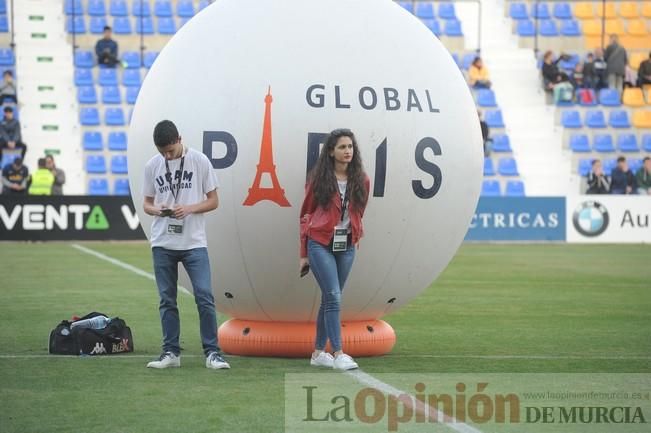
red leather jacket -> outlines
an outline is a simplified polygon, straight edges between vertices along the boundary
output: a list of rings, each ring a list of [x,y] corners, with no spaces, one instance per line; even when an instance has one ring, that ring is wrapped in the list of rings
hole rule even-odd
[[[307,239],[310,238],[323,245],[328,245],[334,236],[334,229],[340,220],[341,216],[341,201],[339,193],[335,192],[327,209],[320,206],[316,203],[312,189],[308,183],[300,215],[300,258],[307,257]],[[349,212],[351,224],[352,245],[357,245],[363,234],[363,227],[362,220],[365,208],[359,209],[349,204]],[[365,188],[367,192],[367,202],[370,189],[370,181],[367,175],[365,181]]]

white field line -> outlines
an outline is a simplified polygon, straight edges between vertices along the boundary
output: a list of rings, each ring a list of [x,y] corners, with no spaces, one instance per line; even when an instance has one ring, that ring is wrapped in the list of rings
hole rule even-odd
[[[583,356],[579,355],[483,355],[443,354],[439,355],[435,354],[416,354],[412,355],[406,354],[389,354],[383,356],[390,358],[406,358],[447,359],[474,359],[497,360],[651,360],[651,355],[646,356],[644,355],[587,355]]]
[[[72,244],[71,247],[90,255],[91,255],[108,262],[141,276],[149,279],[155,282],[155,276],[152,274],[142,270],[124,262],[101,253],[78,244]],[[178,289],[185,294],[192,295],[192,293],[184,287],[179,285]]]

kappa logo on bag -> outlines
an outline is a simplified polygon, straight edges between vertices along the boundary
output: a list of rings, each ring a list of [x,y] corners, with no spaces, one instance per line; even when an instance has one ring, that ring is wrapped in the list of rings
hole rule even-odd
[[[90,353],[90,355],[106,354],[107,353],[106,348],[105,348],[103,343],[100,343],[98,342]]]
[[[122,319],[116,317],[106,320],[109,324],[99,329],[82,326],[71,326],[76,322],[99,317],[106,318],[111,317],[101,313],[93,312],[73,322],[63,320],[50,334],[49,353],[67,355],[80,355],[85,354],[93,356],[98,355],[109,355],[115,353],[126,353],[135,351],[131,330]]]

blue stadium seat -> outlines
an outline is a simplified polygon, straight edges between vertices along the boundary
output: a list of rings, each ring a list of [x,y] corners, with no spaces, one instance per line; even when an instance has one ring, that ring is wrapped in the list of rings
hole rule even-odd
[[[573,19],[561,20],[560,32],[562,36],[571,37],[578,37],[582,36],[581,28],[578,21]]]
[[[5,149],[2,154],[2,158],[0,161],[0,169],[2,169],[7,166],[13,164],[14,160],[20,157],[22,152],[18,151],[11,152],[6,149]]]
[[[583,177],[587,176],[590,173],[592,165],[592,160],[590,159],[581,159],[579,160],[578,171],[579,175]]]
[[[100,124],[99,113],[96,107],[86,107],[80,109],[80,124],[84,126],[97,126]]]
[[[87,50],[76,50],[74,54],[74,62],[76,67],[81,68],[92,68],[94,65],[94,57],[92,52]]]
[[[9,48],[0,48],[0,66],[13,66],[15,63],[15,59],[13,51]]]
[[[71,16],[66,18],[66,30],[69,35],[73,33],[78,34],[85,34],[87,30],[86,29],[86,25],[84,16]],[[73,28],[74,25],[74,30]]]
[[[89,86],[94,85],[94,77],[93,79],[92,69],[88,68],[76,68],[75,71],[75,85],[80,86]]]
[[[613,88],[604,88],[599,91],[599,101],[601,105],[606,106],[613,107],[617,107],[621,106],[621,100],[620,95],[618,90]]]
[[[127,103],[132,105],[136,102],[140,87],[137,87],[134,86],[130,87],[126,87],[126,97]]]
[[[198,11],[200,11],[204,9],[210,5],[211,1],[212,0],[200,0],[198,6]]]
[[[544,19],[539,22],[539,35],[546,37],[559,37],[559,31],[555,20],[548,19]]]
[[[153,35],[154,31],[153,19],[150,17],[135,18],[136,28],[136,34]]]
[[[104,0],[88,0],[88,8],[87,13],[91,16],[106,16],[106,6]]]
[[[90,27],[89,25],[90,33],[93,34],[98,35],[103,33],[104,29],[104,28],[107,24],[107,20],[105,16],[95,16],[90,18]]]
[[[124,17],[128,16],[128,8],[127,4],[125,0],[110,0],[110,4],[109,9],[110,15],[114,17]]]
[[[573,54],[575,55],[566,55],[566,57],[562,59],[558,62],[558,67],[561,69],[571,72],[575,69],[575,67],[580,61],[581,60],[579,55]]]
[[[512,149],[510,145],[510,140],[508,134],[496,134],[492,136],[492,151],[498,153],[507,152],[505,153],[512,152]]]
[[[86,159],[86,171],[89,173],[95,173],[102,174],[106,173],[106,164],[105,159],[103,155],[88,155]]]
[[[113,32],[117,35],[129,35],[133,33],[130,19],[127,17],[115,17],[113,21]]]
[[[453,60],[458,67],[461,68],[460,60],[459,59],[459,55],[456,53],[450,53],[453,59]]]
[[[511,18],[517,20],[528,19],[529,17],[527,9],[525,3],[517,2],[511,2],[509,9],[509,14]]]
[[[83,15],[84,13],[83,5],[81,0],[66,0],[64,4],[64,10],[66,15]]]
[[[435,14],[434,7],[433,3],[429,2],[425,2],[419,1],[416,5],[415,15],[420,18],[429,19],[435,18]]]
[[[546,20],[551,18],[548,3],[543,3],[535,2],[531,4],[531,16],[536,17],[540,20]]]
[[[106,108],[105,112],[104,121],[105,125],[110,126],[125,126],[124,112],[122,108]]]
[[[82,142],[84,150],[89,151],[98,151],[103,150],[103,142],[102,133],[95,131],[87,131],[83,133],[83,138]]]
[[[96,90],[94,86],[82,86],[77,88],[77,99],[80,104],[97,104],[97,95]]]
[[[421,21],[431,32],[438,36],[442,34],[439,21],[435,19],[428,19],[422,18]]]
[[[577,100],[580,106],[594,106],[598,104],[597,99],[596,92],[592,89],[580,89],[577,93]],[[581,95],[585,92],[589,93],[589,96],[585,97]]]
[[[602,110],[596,109],[591,109],[586,111],[585,116],[585,123],[587,127],[592,128],[604,128],[607,126],[606,123],[604,113]]]
[[[503,176],[518,176],[519,174],[517,167],[517,164],[514,158],[508,157],[503,157],[498,160],[498,173]]]
[[[518,20],[516,29],[517,35],[521,37],[531,37],[535,36],[536,32],[535,26],[533,21],[529,19]]]
[[[477,92],[477,104],[481,107],[497,107],[496,99],[494,91],[487,89],[479,89]]]
[[[628,133],[618,135],[617,144],[617,148],[622,152],[639,152],[640,150],[637,143],[637,139],[636,134]]]
[[[104,178],[90,178],[88,186],[88,195],[109,195],[108,179]]]
[[[613,143],[612,134],[596,134],[593,139],[594,141],[594,151],[601,153],[610,153],[615,152],[615,148]]]
[[[499,181],[495,180],[483,180],[482,185],[481,196],[491,197],[492,196],[501,196],[500,185]]]
[[[525,197],[525,192],[524,183],[519,180],[510,180],[506,182],[505,196],[510,197]]]
[[[109,132],[108,137],[108,146],[109,150],[116,151],[123,151],[127,150],[127,134],[123,131],[117,131],[113,132]]]
[[[637,171],[641,168],[643,164],[643,160],[638,158],[630,158],[632,159],[628,159],[628,164],[629,168],[633,173],[637,173]]]
[[[463,36],[463,33],[460,21],[455,19],[446,19],[444,26],[444,35],[452,37],[459,37]]]
[[[589,142],[588,136],[585,134],[572,134],[570,137],[570,148],[573,152],[580,153],[587,153],[591,152],[591,148]]]
[[[159,53],[157,52],[146,52],[144,55],[144,66],[147,68],[151,68]]]
[[[185,25],[192,17],[182,17],[184,18],[180,18],[178,28],[179,29]]]
[[[651,134],[643,134],[641,138],[642,148],[645,152],[651,152]]]
[[[461,68],[464,70],[468,70],[473,61],[477,56],[477,54],[475,53],[468,53],[464,55],[462,59]]]
[[[612,110],[609,114],[609,123],[610,127],[615,128],[631,128],[631,125],[627,110]]]
[[[140,67],[141,59],[140,53],[135,51],[125,51],[122,56],[122,60],[127,63],[127,68],[130,69],[136,69]]]
[[[122,82],[123,85],[128,87],[132,86],[139,87],[141,84],[141,80],[140,73],[139,69],[128,69],[123,71]]]
[[[450,19],[457,20],[457,18],[454,4],[451,2],[441,2],[438,7],[438,16],[443,19],[449,20]]]
[[[114,155],[111,159],[111,173],[116,174],[127,174],[128,170],[127,161],[127,157],[123,155]]]
[[[104,86],[102,89],[102,104],[122,104],[122,99],[120,89],[116,86]]]
[[[505,126],[504,123],[501,110],[497,109],[498,110],[486,110],[484,117],[486,122],[489,127],[494,128],[502,128]]]
[[[553,10],[553,14],[555,18],[560,19],[572,19],[573,17],[572,11],[569,3],[564,2],[560,3],[554,3]]]
[[[151,17],[151,6],[149,0],[132,0],[132,7],[131,11],[133,16],[140,17],[140,16],[147,17]]]
[[[194,17],[194,6],[192,0],[178,0],[176,8],[176,13],[178,17],[189,18]]]
[[[113,191],[114,195],[123,196],[129,196],[130,194],[130,190],[129,183],[128,179],[121,178],[117,178],[114,182],[114,189]]]
[[[127,123],[131,123],[132,116],[133,114],[133,110],[134,112],[133,108],[130,108],[128,116]]]
[[[398,1],[397,3],[403,8],[408,11],[408,12],[413,14],[414,13],[413,2],[409,1]],[[202,8],[198,9],[201,10]]]
[[[4,15],[0,15],[0,33],[5,33],[9,32],[9,24],[7,16],[3,14]]]
[[[117,70],[114,68],[100,68],[99,70],[98,81],[99,85],[104,86],[117,86],[118,84]]]
[[[7,12],[6,1],[8,0],[0,0],[0,13],[4,14]]]
[[[490,157],[485,157],[484,160],[484,164],[483,175],[486,176],[493,176],[496,174],[493,161]]]
[[[617,162],[616,163],[616,159],[612,158],[608,159],[606,159],[602,161],[602,165],[604,173],[610,175],[612,171],[616,166]]]
[[[158,18],[158,33],[165,35],[172,35],[176,33],[176,27],[175,22],[173,18]]]
[[[154,15],[157,17],[171,17],[173,14],[172,3],[168,0],[156,0],[154,4]]]

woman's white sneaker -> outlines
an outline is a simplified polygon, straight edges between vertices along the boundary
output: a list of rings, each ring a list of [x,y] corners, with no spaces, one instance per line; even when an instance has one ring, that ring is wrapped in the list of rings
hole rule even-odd
[[[176,356],[173,352],[163,352],[160,356],[158,360],[147,363],[147,368],[154,368],[161,369],[175,367],[180,367],[180,356]]]
[[[326,367],[331,368],[333,367],[334,357],[329,353],[325,352],[321,352],[318,356],[314,357],[314,354],[311,358],[310,364],[311,366]]]
[[[215,352],[210,352],[206,358],[206,368],[213,369],[230,369],[230,365],[226,361],[219,353]]]
[[[333,367],[334,369],[343,370],[348,370],[355,369],[359,368],[357,363],[353,359],[353,358],[346,354],[342,353],[334,358]]]

